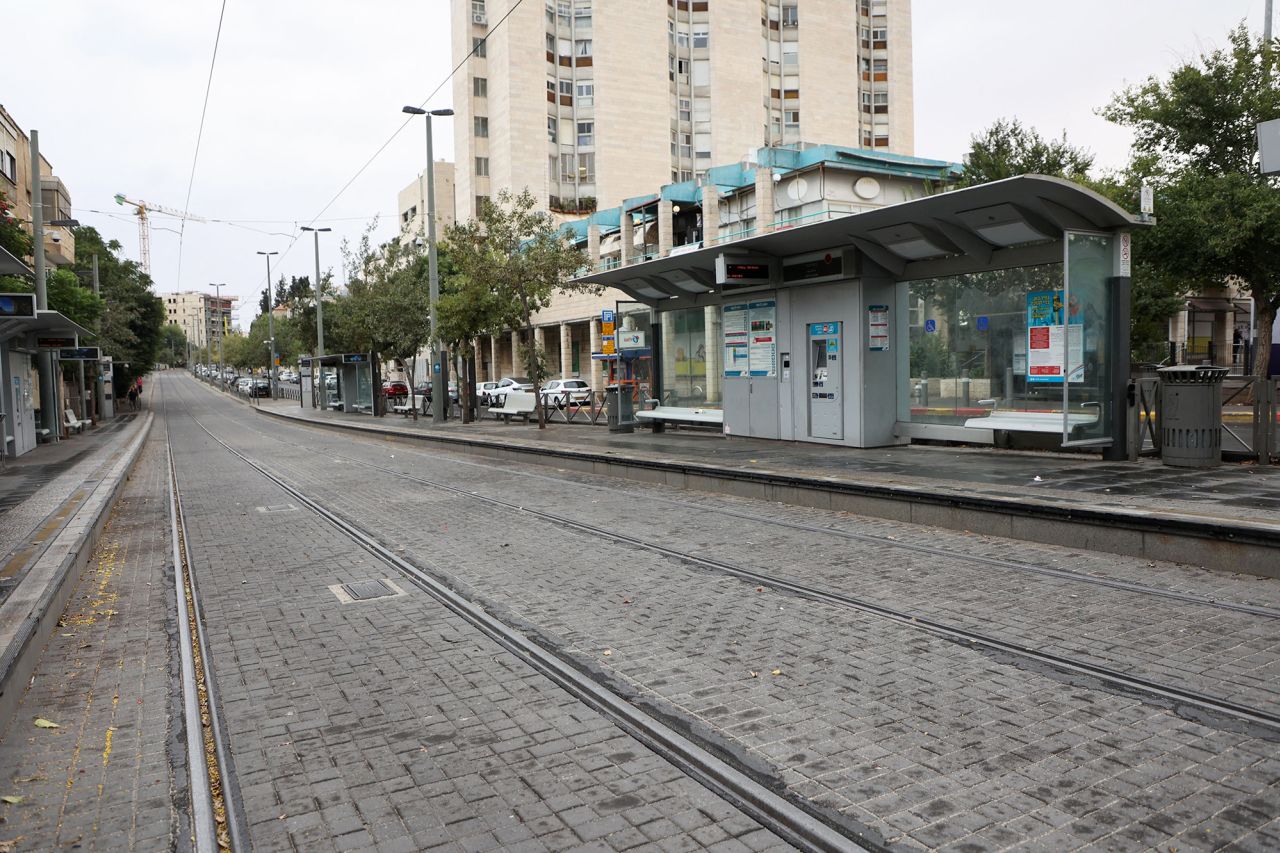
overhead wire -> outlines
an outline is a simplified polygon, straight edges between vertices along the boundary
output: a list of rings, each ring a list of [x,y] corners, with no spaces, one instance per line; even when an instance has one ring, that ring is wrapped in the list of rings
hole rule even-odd
[[[188,213],[198,161],[216,63],[226,7],[226,0],[222,0],[220,10],[202,108],[200,121],[186,196],[183,207],[184,213]],[[176,284],[181,287],[181,277],[186,218],[181,219]]]

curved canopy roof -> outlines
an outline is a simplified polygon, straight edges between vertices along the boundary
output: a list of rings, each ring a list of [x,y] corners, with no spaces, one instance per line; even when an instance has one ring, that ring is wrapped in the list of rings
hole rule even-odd
[[[1061,259],[1060,242],[1066,230],[1113,232],[1154,224],[1135,217],[1094,191],[1064,179],[1039,175],[1025,175],[973,187],[950,191],[876,209],[724,243],[642,263],[584,275],[578,279],[620,289],[639,300],[655,305],[676,297],[698,296],[715,292],[715,260],[721,253],[783,258],[821,252],[856,250],[863,258],[901,281],[1052,262]]]

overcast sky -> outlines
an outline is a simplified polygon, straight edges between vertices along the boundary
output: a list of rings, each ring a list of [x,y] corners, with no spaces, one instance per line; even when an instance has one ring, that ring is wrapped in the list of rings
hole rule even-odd
[[[137,257],[137,222],[112,200],[116,192],[224,222],[188,223],[180,254],[175,220],[153,217],[152,270],[158,291],[197,289],[221,281],[247,305],[236,316],[247,326],[265,280],[265,264],[255,251],[277,251],[272,276],[312,274],[314,261],[310,235],[294,243],[297,227],[318,219],[334,233],[321,235],[321,266],[340,268],[339,243],[380,214],[384,236],[395,232],[396,193],[420,172],[425,156],[421,118],[404,128],[357,178],[356,173],[404,123],[401,105],[422,103],[449,73],[448,0],[229,0],[189,205],[188,186],[221,0],[65,0],[11,5],[6,14],[8,64],[0,99],[22,128],[40,130],[42,151],[69,188],[77,218],[121,242],[126,256]],[[960,160],[972,134],[1000,117],[1016,116],[1050,136],[1066,131],[1071,142],[1094,150],[1102,167],[1120,167],[1127,158],[1128,135],[1093,115],[1117,90],[1226,43],[1226,33],[1243,19],[1260,31],[1264,0],[971,0],[913,0],[917,155]],[[436,156],[453,157],[450,120],[436,120]],[[427,106],[450,106],[451,89],[446,83]],[[600,3],[661,2],[657,0],[596,0]]]

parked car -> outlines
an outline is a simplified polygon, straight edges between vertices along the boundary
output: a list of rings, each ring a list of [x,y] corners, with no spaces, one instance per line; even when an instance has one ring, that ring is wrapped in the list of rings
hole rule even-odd
[[[271,397],[271,387],[269,379],[258,378],[251,381],[249,388],[249,395],[255,397]]]
[[[400,380],[391,380],[383,383],[383,390],[384,396],[391,397],[399,397],[408,396],[409,390],[407,383]]]
[[[530,379],[523,377],[507,377],[498,381],[497,386],[488,393],[490,401],[502,402],[507,394],[513,392],[522,392],[531,393],[534,385]]]
[[[581,405],[588,402],[591,398],[592,392],[587,382],[580,379],[555,379],[547,382],[541,389],[541,399],[544,405],[555,404],[561,409],[568,405]]]
[[[432,399],[432,387],[430,382],[420,382],[415,387],[415,397],[424,398],[429,403]],[[459,398],[459,392],[457,383],[452,381],[448,383],[448,396],[451,403],[458,402]]]
[[[279,373],[278,380],[282,382],[293,383],[298,383],[298,376],[296,372],[290,369],[285,369]]]
[[[490,404],[490,393],[499,387],[499,383],[495,381],[487,381],[485,382],[480,382],[476,384],[476,399],[479,405],[484,405],[486,406]]]
[[[235,383],[235,388],[238,393],[249,394],[254,380],[250,377],[246,376],[237,379]]]

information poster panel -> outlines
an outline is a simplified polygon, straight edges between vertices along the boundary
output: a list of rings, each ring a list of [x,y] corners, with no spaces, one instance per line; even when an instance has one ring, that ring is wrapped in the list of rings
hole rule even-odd
[[[776,301],[772,300],[749,302],[749,365],[750,375],[754,377],[770,377],[777,375]]]
[[[746,375],[749,368],[748,303],[737,304],[725,305],[723,309],[722,328],[724,355],[723,365],[724,377],[740,377]]]
[[[889,342],[890,331],[889,326],[889,305],[871,305],[867,307],[868,330],[868,351],[888,351],[890,347]]]
[[[1083,316],[1071,306],[1064,305],[1064,291],[1057,290],[1032,292],[1027,295],[1027,356],[1026,369],[1028,382],[1062,382],[1066,365],[1067,339],[1072,362],[1067,376],[1068,382],[1081,382],[1084,374],[1083,357]]]

